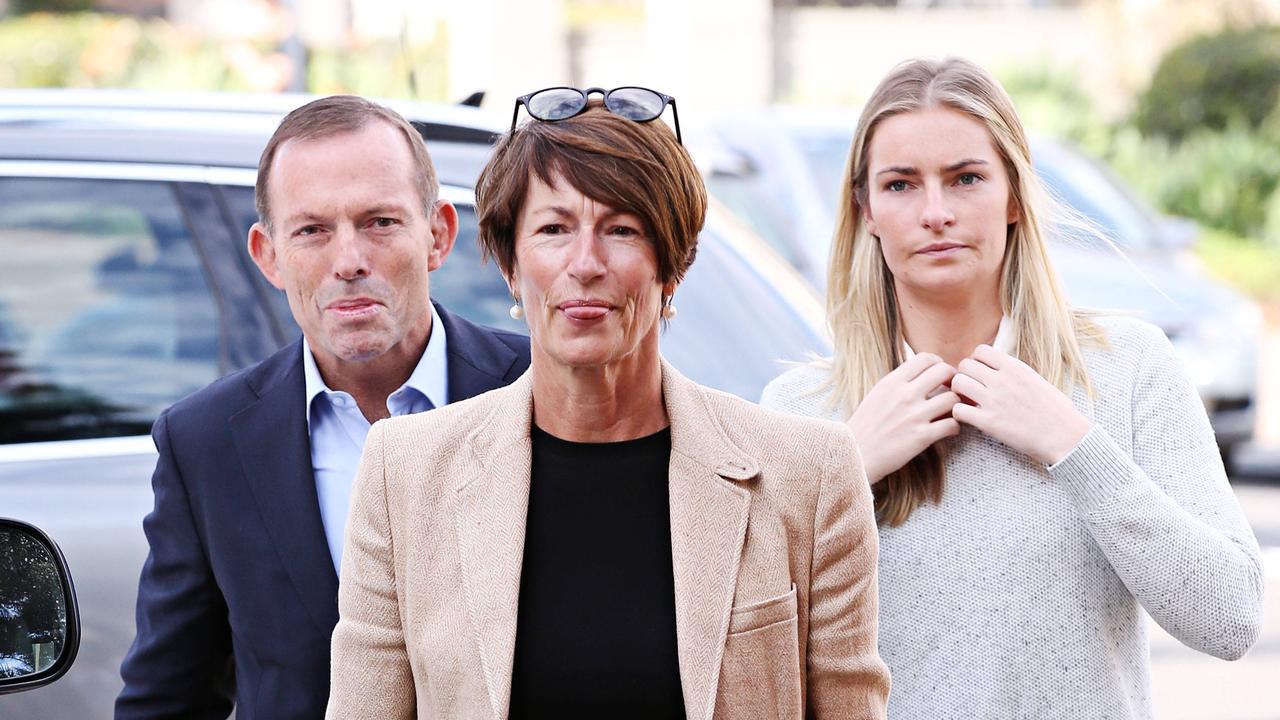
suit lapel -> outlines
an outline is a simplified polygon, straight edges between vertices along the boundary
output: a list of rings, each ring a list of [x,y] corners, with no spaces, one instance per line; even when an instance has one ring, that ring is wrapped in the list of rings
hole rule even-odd
[[[305,414],[305,386],[300,341],[292,344],[265,363],[261,372],[248,379],[259,397],[258,401],[230,418],[230,426],[246,477],[276,551],[308,614],[322,633],[330,633],[338,620],[337,601],[338,580],[325,537],[313,474]]]
[[[505,385],[528,366],[528,356],[522,358],[511,348],[495,337],[492,332],[451,313],[437,303],[435,309],[445,327],[447,338],[447,371],[450,402],[457,402]]]
[[[750,502],[748,492],[728,480],[746,481],[758,475],[757,465],[725,437],[717,419],[706,407],[702,389],[663,362],[663,394],[671,425],[672,451],[669,472],[671,527],[679,663],[687,716],[693,720],[706,720],[712,716],[747,524]]]
[[[479,651],[482,669],[495,717],[505,719],[508,713],[529,494],[532,452],[529,428],[532,418],[532,390],[530,377],[527,373],[510,386],[497,391],[504,395],[493,402],[494,411],[469,438],[465,451],[473,454],[478,470],[455,485],[456,530],[469,619]]]

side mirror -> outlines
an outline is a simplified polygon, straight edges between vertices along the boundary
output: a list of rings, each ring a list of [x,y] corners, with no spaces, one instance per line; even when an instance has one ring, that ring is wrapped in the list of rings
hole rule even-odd
[[[64,557],[54,542],[41,530],[27,523],[0,518],[0,695],[22,691],[47,685],[65,674],[75,660],[80,640],[80,625],[74,589]]]

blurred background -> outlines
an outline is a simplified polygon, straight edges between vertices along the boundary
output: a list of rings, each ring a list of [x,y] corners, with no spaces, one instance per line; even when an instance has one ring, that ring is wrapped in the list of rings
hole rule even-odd
[[[0,88],[131,89],[176,97],[212,90],[245,105],[245,93],[354,93],[391,99],[479,105],[503,128],[515,96],[551,85],[648,86],[678,97],[683,133],[716,198],[742,232],[759,236],[779,274],[795,275],[820,298],[840,176],[860,104],[890,67],[908,57],[962,55],[991,68],[1010,91],[1031,133],[1037,168],[1050,189],[1113,241],[1100,247],[1065,230],[1054,238],[1054,257],[1074,303],[1136,312],[1165,328],[1194,376],[1215,425],[1233,485],[1267,555],[1269,613],[1264,637],[1245,660],[1228,664],[1184,649],[1152,625],[1157,707],[1162,718],[1280,718],[1280,0],[521,0],[470,0],[454,3],[377,0],[0,0]]]

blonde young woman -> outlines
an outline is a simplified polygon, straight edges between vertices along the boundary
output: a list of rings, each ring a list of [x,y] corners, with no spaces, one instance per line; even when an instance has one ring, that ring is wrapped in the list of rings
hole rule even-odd
[[[828,362],[792,369],[765,388],[763,405],[847,421],[860,445],[880,524],[880,649],[894,680],[888,715],[899,718],[1144,718],[1152,716],[1144,610],[1187,646],[1228,660],[1241,657],[1259,635],[1264,590],[1258,546],[1227,483],[1205,411],[1161,331],[1136,319],[1084,314],[1069,307],[1048,260],[1043,220],[1047,202],[1035,177],[1024,131],[1008,96],[984,70],[964,60],[906,62],[882,81],[861,115],[850,155],[829,274],[829,313],[836,353]]]

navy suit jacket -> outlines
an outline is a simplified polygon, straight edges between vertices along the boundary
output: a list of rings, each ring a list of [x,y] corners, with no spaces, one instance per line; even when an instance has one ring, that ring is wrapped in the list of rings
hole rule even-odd
[[[329,693],[330,637],[338,619],[338,580],[324,534],[313,475],[306,419],[301,339],[259,364],[219,380],[163,412],[151,432],[160,455],[152,480],[156,504],[143,523],[150,550],[141,575],[137,606],[137,636],[120,670],[126,685],[115,706],[115,718],[226,718],[235,703],[237,720],[323,718]],[[529,367],[529,340],[524,336],[474,325],[435,306],[447,333],[449,398],[455,402],[509,384]]]

